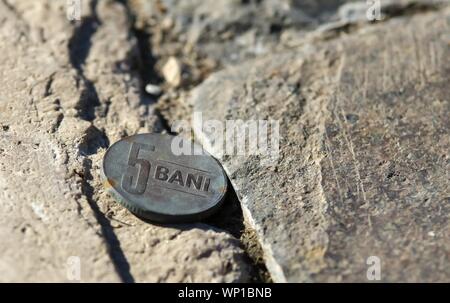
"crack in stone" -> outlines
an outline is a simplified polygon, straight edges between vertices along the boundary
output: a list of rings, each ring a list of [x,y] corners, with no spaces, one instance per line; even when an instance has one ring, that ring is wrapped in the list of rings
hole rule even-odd
[[[83,173],[79,174],[82,179],[82,193],[86,198],[101,228],[101,235],[105,239],[109,256],[122,282],[129,283],[133,283],[134,279],[130,270],[130,265],[121,247],[120,242],[117,237],[109,220],[101,210],[94,198],[95,190],[91,182],[94,179],[92,175],[92,161],[89,156],[97,153],[98,147],[105,147],[109,146],[109,139],[106,134],[92,125],[86,132],[85,143],[79,146],[79,150],[83,157]],[[82,20],[80,25],[76,27],[68,45],[71,66],[76,69],[78,78],[77,81],[82,90],[79,100],[76,106],[80,118],[87,121],[94,121],[96,117],[95,109],[100,105],[100,101],[95,84],[84,75],[84,65],[89,55],[90,50],[92,46],[92,38],[101,24],[96,12],[98,0],[93,0],[90,4],[91,16],[86,17]],[[100,144],[96,143],[100,138]]]
[[[72,36],[69,41],[69,53],[70,61],[73,67],[82,75],[83,73],[83,66],[89,54],[92,44],[92,38],[101,24],[96,12],[98,0],[93,0],[90,4],[90,9],[91,15],[83,18],[78,26],[75,27],[74,32]]]
[[[110,221],[100,209],[93,197],[95,192],[94,188],[89,182],[94,179],[91,173],[92,167],[92,161],[87,158],[83,158],[83,169],[84,169],[82,177],[82,193],[86,198],[97,220],[101,227],[103,237],[106,239],[109,254],[117,273],[123,282],[128,283],[133,283],[134,279],[130,271],[130,266],[122,249],[119,241],[114,231]]]
[[[82,90],[80,98],[76,106],[80,116],[83,120],[92,121],[95,119],[95,108],[99,106],[100,102],[96,88],[93,82],[84,75],[84,68],[83,66],[87,59],[92,45],[92,38],[101,24],[96,12],[98,0],[93,0],[90,4],[91,15],[82,19],[80,24],[75,28],[72,36],[69,41],[68,47],[69,51],[70,63],[77,71],[78,76],[84,86]]]

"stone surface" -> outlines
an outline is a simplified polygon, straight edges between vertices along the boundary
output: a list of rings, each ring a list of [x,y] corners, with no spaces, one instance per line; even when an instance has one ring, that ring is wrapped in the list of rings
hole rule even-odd
[[[67,281],[71,255],[81,257],[81,281],[222,282],[255,280],[241,244],[267,281],[259,243],[263,246],[265,260],[274,281],[367,281],[367,257],[380,257],[382,281],[449,281],[449,227],[449,107],[448,92],[449,12],[444,0],[382,0],[382,22],[369,23],[365,17],[364,3],[348,0],[277,0],[255,1],[221,0],[209,5],[202,1],[82,0],[82,21],[67,21],[66,0],[0,0],[0,213],[0,281]],[[243,222],[240,207],[232,192],[232,204],[204,224],[159,227],[137,219],[109,196],[100,178],[100,166],[106,147],[124,136],[151,131],[166,131],[176,119],[190,119],[193,105],[206,119],[271,118],[281,121],[281,155],[276,164],[262,166],[258,158],[226,157],[222,160],[233,180],[248,222]],[[164,81],[163,67],[171,56],[182,66],[180,85],[173,86]],[[207,76],[221,68],[226,68],[193,91]]]
[[[139,28],[150,35],[149,39],[152,46],[152,54],[160,59],[155,65],[157,70],[162,74],[164,63],[171,55],[177,57],[185,68],[187,80],[186,85],[199,83],[212,71],[218,66],[241,62],[247,59],[273,52],[279,45],[284,43],[284,35],[289,36],[293,35],[302,37],[308,31],[328,21],[340,19],[337,13],[340,5],[353,0],[303,0],[299,1],[287,0],[244,1],[240,0],[216,0],[213,5],[200,0],[164,0],[160,1],[130,0],[130,6],[137,18]]]
[[[167,281],[222,282],[245,281],[249,280],[249,268],[239,241],[227,233],[205,224],[167,227],[152,225],[137,219],[106,194],[100,178],[99,166],[107,146],[126,135],[157,130],[161,130],[161,123],[154,112],[151,100],[141,93],[140,64],[138,42],[132,33],[127,9],[119,1],[82,1],[82,21],[70,22],[66,19],[66,1],[0,1],[0,40],[0,124],[0,238],[0,281],[33,282],[68,281],[68,265],[70,255],[79,257],[81,264],[81,280],[96,282]]]
[[[324,39],[337,33],[344,34],[354,27],[370,22],[367,18],[368,5],[366,1],[340,0],[299,0],[268,0],[260,1],[224,0],[214,1],[214,5],[207,5],[201,0],[176,1],[170,0],[153,1],[139,0],[129,0],[130,10],[137,20],[136,26],[143,42],[141,46],[147,55],[146,65],[155,68],[144,77],[146,83],[163,83],[164,76],[163,67],[170,57],[175,57],[183,67],[182,82],[179,86],[174,87],[165,83],[162,87],[164,92],[157,102],[163,117],[170,121],[182,119],[186,120],[191,116],[192,106],[189,101],[189,91],[202,82],[212,73],[231,64],[239,64],[253,58],[284,51],[288,48],[293,48],[310,43],[317,39]],[[380,0],[381,18],[386,19],[415,12],[437,9],[440,4],[449,0]]]
[[[263,249],[267,267],[275,282],[293,281],[298,282],[325,281],[367,281],[368,258],[375,255],[381,259],[381,281],[449,281],[450,193],[449,173],[450,169],[450,103],[449,26],[450,8],[441,9],[404,11],[404,16],[369,25],[338,29],[326,37],[282,53],[266,56],[214,74],[191,93],[195,111],[201,111],[204,119],[233,120],[277,119],[280,123],[280,156],[274,165],[261,165],[261,157],[253,156],[247,157],[225,156],[221,160],[230,177],[242,204],[246,218],[256,230]],[[209,144],[215,139],[196,127],[197,138]]]
[[[163,0],[159,1],[129,0],[130,6],[137,18],[139,28],[150,34],[153,55],[164,59],[156,63],[156,67],[160,71],[168,57],[175,56],[185,64],[193,83],[200,81],[218,65],[236,64],[250,58],[272,53],[296,41],[302,41],[309,32],[325,24],[346,24],[356,22],[368,22],[367,15],[368,6],[367,1],[345,0],[265,0],[261,1],[247,0],[216,0],[213,5],[207,4],[202,0]],[[382,19],[397,15],[408,9],[421,9],[435,5],[448,0],[381,0],[380,5]]]

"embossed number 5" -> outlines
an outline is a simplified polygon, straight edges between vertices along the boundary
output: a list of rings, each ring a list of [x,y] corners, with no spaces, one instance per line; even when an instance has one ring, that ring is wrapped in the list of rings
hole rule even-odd
[[[128,165],[132,167],[139,167],[137,171],[137,176],[129,173],[129,169],[122,177],[122,181],[121,185],[124,190],[131,194],[143,194],[146,189],[150,171],[151,166],[150,162],[144,159],[138,158],[140,150],[144,150],[153,151],[155,150],[154,146],[147,145],[138,143],[132,143],[129,154],[128,161]],[[132,184],[134,180],[135,185]]]

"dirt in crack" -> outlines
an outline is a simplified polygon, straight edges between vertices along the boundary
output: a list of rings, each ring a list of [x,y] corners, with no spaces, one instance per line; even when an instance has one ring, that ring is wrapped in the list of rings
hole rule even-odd
[[[100,147],[104,148],[109,145],[109,141],[105,134],[97,129],[95,126],[91,126],[86,133],[85,141],[80,146],[80,152],[84,155],[83,164],[83,172],[78,174],[82,179],[82,193],[86,198],[97,220],[101,227],[102,236],[105,238],[110,258],[122,282],[135,282],[130,270],[130,266],[121,247],[119,240],[115,234],[110,222],[100,209],[94,198],[95,189],[91,184],[93,177],[91,173],[92,167],[92,161],[86,156],[95,154]],[[92,39],[98,28],[101,24],[96,12],[98,1],[94,0],[90,6],[91,15],[84,17],[81,21],[75,28],[72,36],[69,41],[68,46],[70,62],[72,66],[77,72],[77,86],[81,91],[80,97],[77,103],[76,108],[81,119],[88,121],[92,121],[96,119],[95,108],[101,104],[94,83],[85,76],[83,69],[92,46]]]
[[[115,234],[110,222],[103,212],[101,211],[94,198],[95,189],[91,184],[93,181],[93,177],[91,173],[92,167],[92,161],[86,157],[83,161],[83,173],[78,175],[82,178],[82,191],[95,215],[97,221],[101,227],[102,235],[106,240],[108,248],[108,252],[116,271],[122,282],[129,283],[133,283],[134,279],[130,271],[130,266],[121,247],[119,240]]]
[[[83,66],[88,58],[92,43],[92,38],[96,32],[101,23],[96,13],[97,5],[97,1],[92,1],[90,7],[91,15],[83,18],[79,24],[75,28],[72,36],[69,41],[68,45],[70,62],[77,72],[77,84],[81,91],[81,95],[76,107],[80,117],[84,120],[89,121],[93,121],[95,118],[95,108],[99,106],[100,102],[96,88],[93,82],[87,78],[84,74]]]
[[[252,277],[251,282],[272,282],[271,277],[266,267],[263,256],[263,251],[259,242],[255,231],[245,223],[240,202],[234,189],[230,181],[229,183],[227,197],[221,210],[217,213],[203,222],[207,224],[219,228],[228,232],[238,239],[239,239],[244,250],[252,267],[251,277]]]

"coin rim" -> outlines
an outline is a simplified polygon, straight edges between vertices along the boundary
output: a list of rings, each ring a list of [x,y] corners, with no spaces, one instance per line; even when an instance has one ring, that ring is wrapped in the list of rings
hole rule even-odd
[[[203,148],[202,148],[205,154],[201,156],[210,156],[219,166],[224,180],[225,186],[224,184],[225,189],[216,200],[213,206],[203,211],[190,214],[175,215],[169,214],[164,214],[149,210],[144,210],[129,203],[111,183],[105,172],[105,161],[106,157],[113,147],[114,146],[124,140],[133,138],[139,136],[151,135],[174,137],[173,135],[156,133],[148,133],[144,134],[136,134],[122,138],[111,145],[106,151],[102,159],[101,172],[101,176],[103,180],[103,184],[107,183],[108,185],[107,191],[116,201],[138,217],[160,223],[184,223],[196,221],[199,221],[215,213],[223,204],[229,188],[229,181],[225,171],[219,161]],[[201,147],[203,147],[196,142],[192,142]]]

